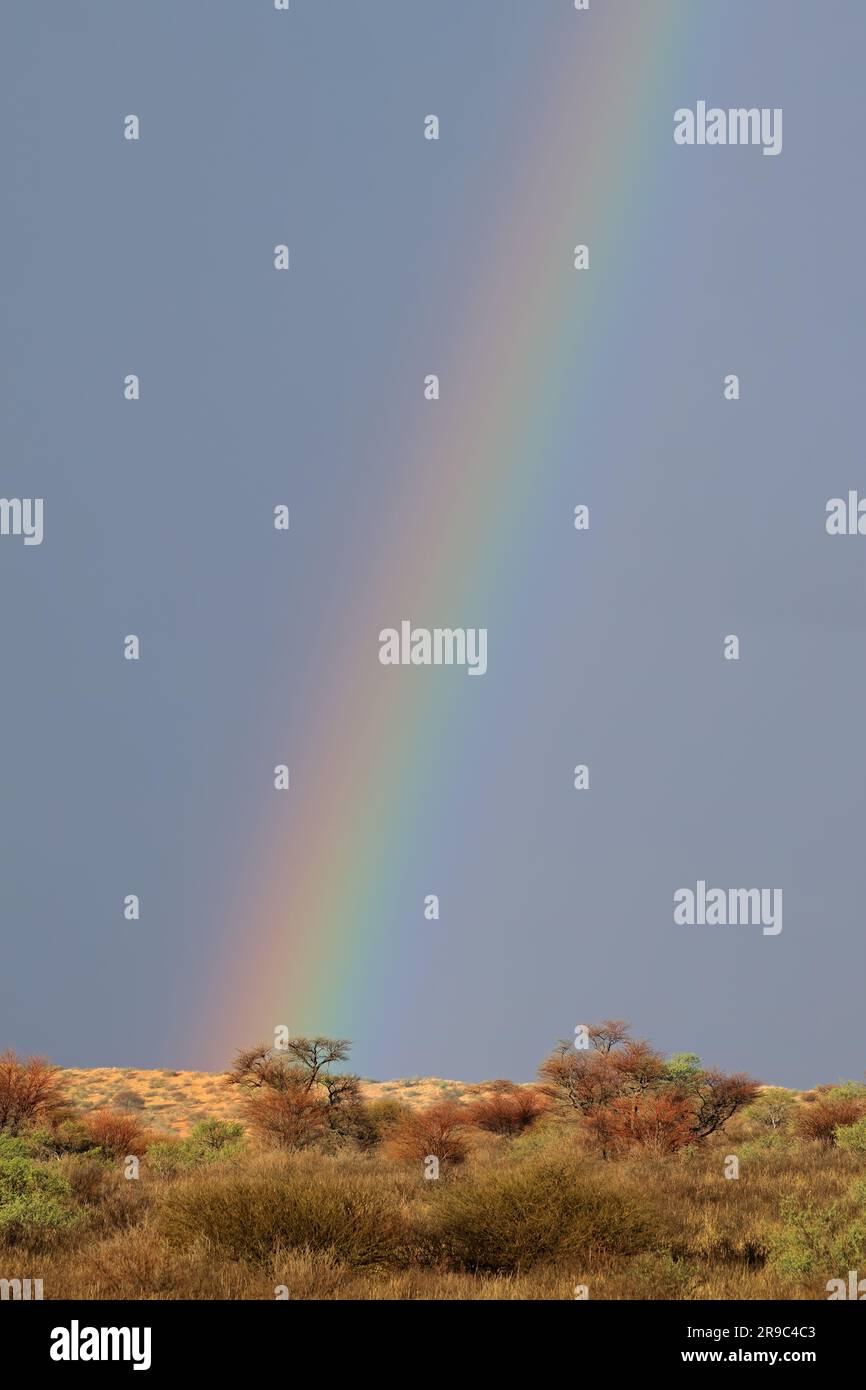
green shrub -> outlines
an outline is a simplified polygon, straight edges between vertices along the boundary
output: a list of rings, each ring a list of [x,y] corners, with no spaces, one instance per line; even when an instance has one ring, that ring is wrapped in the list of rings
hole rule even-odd
[[[744,1111],[745,1118],[773,1134],[789,1128],[797,1109],[797,1102],[791,1092],[779,1087],[766,1087]]]
[[[150,1167],[160,1175],[169,1176],[193,1170],[201,1165],[234,1157],[243,1149],[245,1132],[242,1124],[217,1120],[206,1120],[195,1124],[188,1137],[182,1140],[167,1139],[150,1145],[147,1150],[147,1160]]]
[[[0,1236],[12,1241],[36,1235],[59,1232],[76,1224],[82,1217],[74,1202],[69,1182],[55,1168],[37,1164],[29,1159],[20,1156],[0,1158]]]
[[[832,1101],[853,1099],[858,1100],[866,1099],[866,1084],[853,1080],[842,1080],[825,1092],[826,1098]]]
[[[664,1063],[664,1073],[666,1079],[678,1084],[686,1083],[695,1079],[701,1073],[701,1059],[697,1054],[686,1052],[680,1052],[670,1056]]]
[[[147,1166],[155,1173],[161,1176],[173,1176],[196,1167],[201,1160],[199,1156],[191,1153],[185,1141],[167,1139],[150,1144],[146,1151]]]
[[[634,1254],[651,1246],[657,1233],[651,1216],[632,1195],[607,1190],[573,1164],[541,1160],[509,1168],[487,1170],[439,1190],[430,1213],[429,1233],[432,1254],[440,1254],[460,1268],[475,1271],[511,1273],[524,1270],[541,1261],[566,1258],[586,1261],[599,1253]]]
[[[791,1149],[792,1143],[790,1136],[778,1129],[759,1134],[756,1138],[737,1144],[737,1155],[743,1164],[753,1163],[769,1156]]]
[[[137,1091],[130,1089],[124,1089],[117,1092],[113,1099],[113,1104],[118,1107],[124,1109],[143,1109],[146,1103],[144,1097]]]
[[[31,1151],[27,1141],[23,1136],[14,1136],[0,1132],[0,1162],[10,1159],[28,1159],[31,1155]]]
[[[81,1121],[74,1118],[67,1118],[49,1128],[36,1128],[24,1131],[21,1136],[27,1147],[28,1156],[38,1160],[47,1160],[69,1154],[94,1152],[94,1145]]]
[[[236,1151],[245,1134],[244,1126],[238,1122],[230,1122],[218,1119],[210,1119],[198,1122],[192,1129],[189,1138],[189,1142],[198,1146],[204,1150],[215,1152]]]
[[[818,1209],[810,1203],[799,1207],[792,1196],[782,1200],[781,1209],[784,1224],[770,1242],[770,1263],[787,1279],[798,1279],[811,1274],[853,1268],[866,1261],[866,1221],[862,1213],[862,1206],[858,1201],[843,1200]],[[853,1188],[849,1198],[857,1195]]]
[[[384,1097],[363,1105],[363,1118],[365,1123],[364,1148],[380,1143],[387,1138],[412,1109],[409,1105],[394,1098]]]
[[[168,1192],[159,1217],[160,1227],[170,1242],[181,1247],[197,1237],[204,1237],[222,1254],[235,1260],[266,1261],[279,1249],[334,1250],[347,1265],[359,1267],[380,1265],[400,1261],[408,1233],[398,1202],[375,1176],[361,1177],[338,1170],[319,1172],[309,1167],[284,1170],[275,1176],[232,1177],[228,1174],[207,1173],[190,1179]]]
[[[866,1154],[866,1115],[853,1123],[837,1127],[835,1133],[835,1143],[841,1149],[856,1153]]]

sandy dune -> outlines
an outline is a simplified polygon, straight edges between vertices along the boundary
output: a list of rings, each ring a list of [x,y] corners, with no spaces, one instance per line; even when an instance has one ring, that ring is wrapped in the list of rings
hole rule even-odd
[[[223,1074],[191,1071],[147,1070],[111,1068],[65,1069],[63,1073],[71,1102],[78,1108],[89,1110],[102,1107],[129,1108],[153,1128],[180,1135],[186,1133],[197,1121],[213,1118],[232,1120],[240,1118],[239,1096],[236,1090],[226,1085]],[[408,1077],[397,1080],[379,1082],[365,1079],[362,1088],[365,1099],[391,1098],[418,1105],[427,1105],[442,1099],[462,1100],[471,1089],[467,1083],[431,1078]]]

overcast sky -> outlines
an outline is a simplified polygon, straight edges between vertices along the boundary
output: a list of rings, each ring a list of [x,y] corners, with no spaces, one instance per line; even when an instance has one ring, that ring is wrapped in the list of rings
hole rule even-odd
[[[660,1046],[801,1087],[864,1073],[865,537],[828,537],[825,502],[866,485],[862,437],[864,339],[863,6],[860,0],[731,0],[723,7],[654,0],[659,35],[633,51],[644,4],[610,0],[579,16],[565,0],[294,0],[287,15],[258,0],[51,0],[5,7],[0,23],[2,493],[44,499],[44,543],[0,536],[4,748],[0,823],[0,1043],[71,1065],[220,1066],[249,1038],[227,1035],[213,962],[262,951],[253,884],[283,836],[288,878],[308,855],[304,805],[338,728],[375,729],[351,655],[364,632],[375,664],[379,629],[413,617],[405,538],[428,554],[434,581],[425,621],[488,627],[488,673],[418,672],[405,711],[437,771],[426,780],[395,779],[383,744],[382,781],[347,790],[324,861],[351,901],[355,827],[380,814],[386,827],[375,896],[359,888],[357,934],[369,951],[321,1026],[351,1035],[363,1074],[530,1077],[541,1055],[578,1023],[622,1015]],[[549,258],[519,254],[521,217],[535,247],[563,245],[562,297],[574,296],[575,221],[547,227],[520,198],[549,179],[593,233],[591,306],[558,315],[556,335],[521,311],[552,284]],[[783,150],[677,148],[672,113],[697,102],[784,109]],[[784,930],[674,925],[673,892],[702,878],[712,887],[783,889]],[[442,362],[452,390],[502,349],[503,321],[526,369],[455,418],[443,392],[440,441],[420,440],[419,382]],[[433,522],[399,503],[438,466],[465,455],[467,482]],[[525,424],[524,471],[476,452],[510,410]],[[479,543],[458,612],[435,607],[465,562],[451,533],[464,506]],[[282,760],[305,771],[290,814],[275,802],[270,769]],[[276,546],[269,512],[281,500],[293,507],[289,548]],[[421,920],[422,897],[436,891],[443,906],[435,931]],[[496,305],[479,294],[470,336],[465,305],[484,282],[496,288]],[[293,245],[285,281],[272,269],[273,245]],[[443,117],[437,148],[422,139],[427,113]],[[141,401],[123,401],[126,373],[141,374]],[[141,141],[123,141],[126,114],[141,114]],[[123,921],[127,893],[141,895],[141,921]],[[590,531],[574,533],[571,512],[590,505]],[[122,659],[128,633],[141,636],[141,661]],[[740,375],[740,401],[723,400],[724,376]],[[740,661],[722,659],[725,635],[740,636]],[[575,764],[590,766],[590,790],[573,790]],[[393,591],[365,582],[384,563]],[[425,715],[410,704],[437,689]]]

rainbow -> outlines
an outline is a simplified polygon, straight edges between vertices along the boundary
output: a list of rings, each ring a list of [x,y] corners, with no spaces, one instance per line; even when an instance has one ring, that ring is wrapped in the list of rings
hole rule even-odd
[[[532,117],[542,143],[524,150],[498,205],[478,210],[490,219],[492,256],[479,269],[449,364],[436,366],[448,388],[433,411],[448,412],[447,438],[406,440],[407,486],[393,504],[393,543],[372,565],[362,611],[380,612],[384,628],[407,617],[455,625],[487,624],[493,666],[497,611],[505,615],[520,577],[508,556],[525,506],[564,481],[543,471],[548,442],[578,390],[591,410],[590,370],[609,315],[621,300],[621,266],[634,264],[639,233],[629,219],[652,177],[652,150],[672,136],[669,128],[646,130],[643,116],[654,95],[667,91],[691,20],[688,0],[671,0],[665,5],[598,0],[587,13],[576,13],[563,2],[560,34],[533,81],[539,104]],[[437,739],[447,738],[469,689],[480,684],[455,671],[448,681],[424,679],[429,673],[383,671],[377,660],[377,633],[365,626],[340,653],[340,669],[316,677],[309,742],[289,796],[303,797],[290,845],[263,826],[260,853],[240,894],[231,940],[225,944],[205,1012],[211,1053],[214,1016],[219,1016],[219,1061],[228,1048],[272,1037],[274,1026],[363,1039],[387,1004],[387,963],[396,926],[388,898],[388,869],[412,839],[415,789],[435,783]],[[572,247],[580,241],[591,246],[590,271],[572,270]],[[404,519],[423,515],[425,534],[442,542],[421,547]],[[532,85],[520,73],[521,101]]]

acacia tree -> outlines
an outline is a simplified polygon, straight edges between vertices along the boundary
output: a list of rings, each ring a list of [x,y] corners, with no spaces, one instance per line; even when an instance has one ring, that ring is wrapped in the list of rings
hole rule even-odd
[[[588,1025],[588,1035],[591,1047],[604,1055],[625,1044],[630,1040],[630,1026],[626,1020],[611,1020],[607,1019],[596,1025]]]
[[[652,1147],[658,1152],[670,1152],[688,1142],[704,1140],[723,1126],[743,1106],[749,1104],[758,1092],[758,1084],[747,1076],[704,1069],[695,1054],[677,1054],[669,1062],[645,1040],[630,1038],[627,1024],[619,1020],[608,1020],[587,1030],[591,1047],[579,1050],[565,1041],[542,1063],[539,1073],[547,1092],[564,1106],[576,1110],[605,1155],[630,1146]]]
[[[317,1084],[324,1084],[326,1078],[334,1079],[329,1070],[335,1063],[345,1061],[348,1057],[351,1045],[347,1039],[311,1038],[289,1038],[281,1049],[261,1043],[251,1048],[239,1050],[226,1078],[228,1083],[249,1091],[266,1087],[276,1090],[301,1089],[310,1093]]]
[[[628,1094],[642,1094],[662,1085],[667,1078],[664,1060],[661,1055],[644,1040],[630,1040],[624,1040],[619,1049],[611,1055],[611,1065],[621,1079],[622,1089]]]
[[[583,1114],[587,1114],[614,1099],[621,1089],[622,1076],[611,1063],[607,1055],[596,1052],[576,1051],[570,1043],[564,1040],[539,1068],[539,1076],[548,1095]]]
[[[291,1037],[280,1049],[263,1044],[239,1051],[225,1079],[227,1084],[238,1087],[245,1095],[244,1112],[250,1123],[268,1140],[286,1148],[306,1147],[328,1131],[339,1139],[359,1137],[365,1128],[359,1078],[353,1074],[332,1072],[331,1067],[348,1059],[351,1043],[345,1039]]]
[[[743,1073],[727,1074],[714,1070],[699,1072],[688,1088],[687,1094],[694,1100],[694,1127],[697,1138],[706,1138],[727,1123],[739,1109],[753,1101],[759,1093],[759,1084]]]

